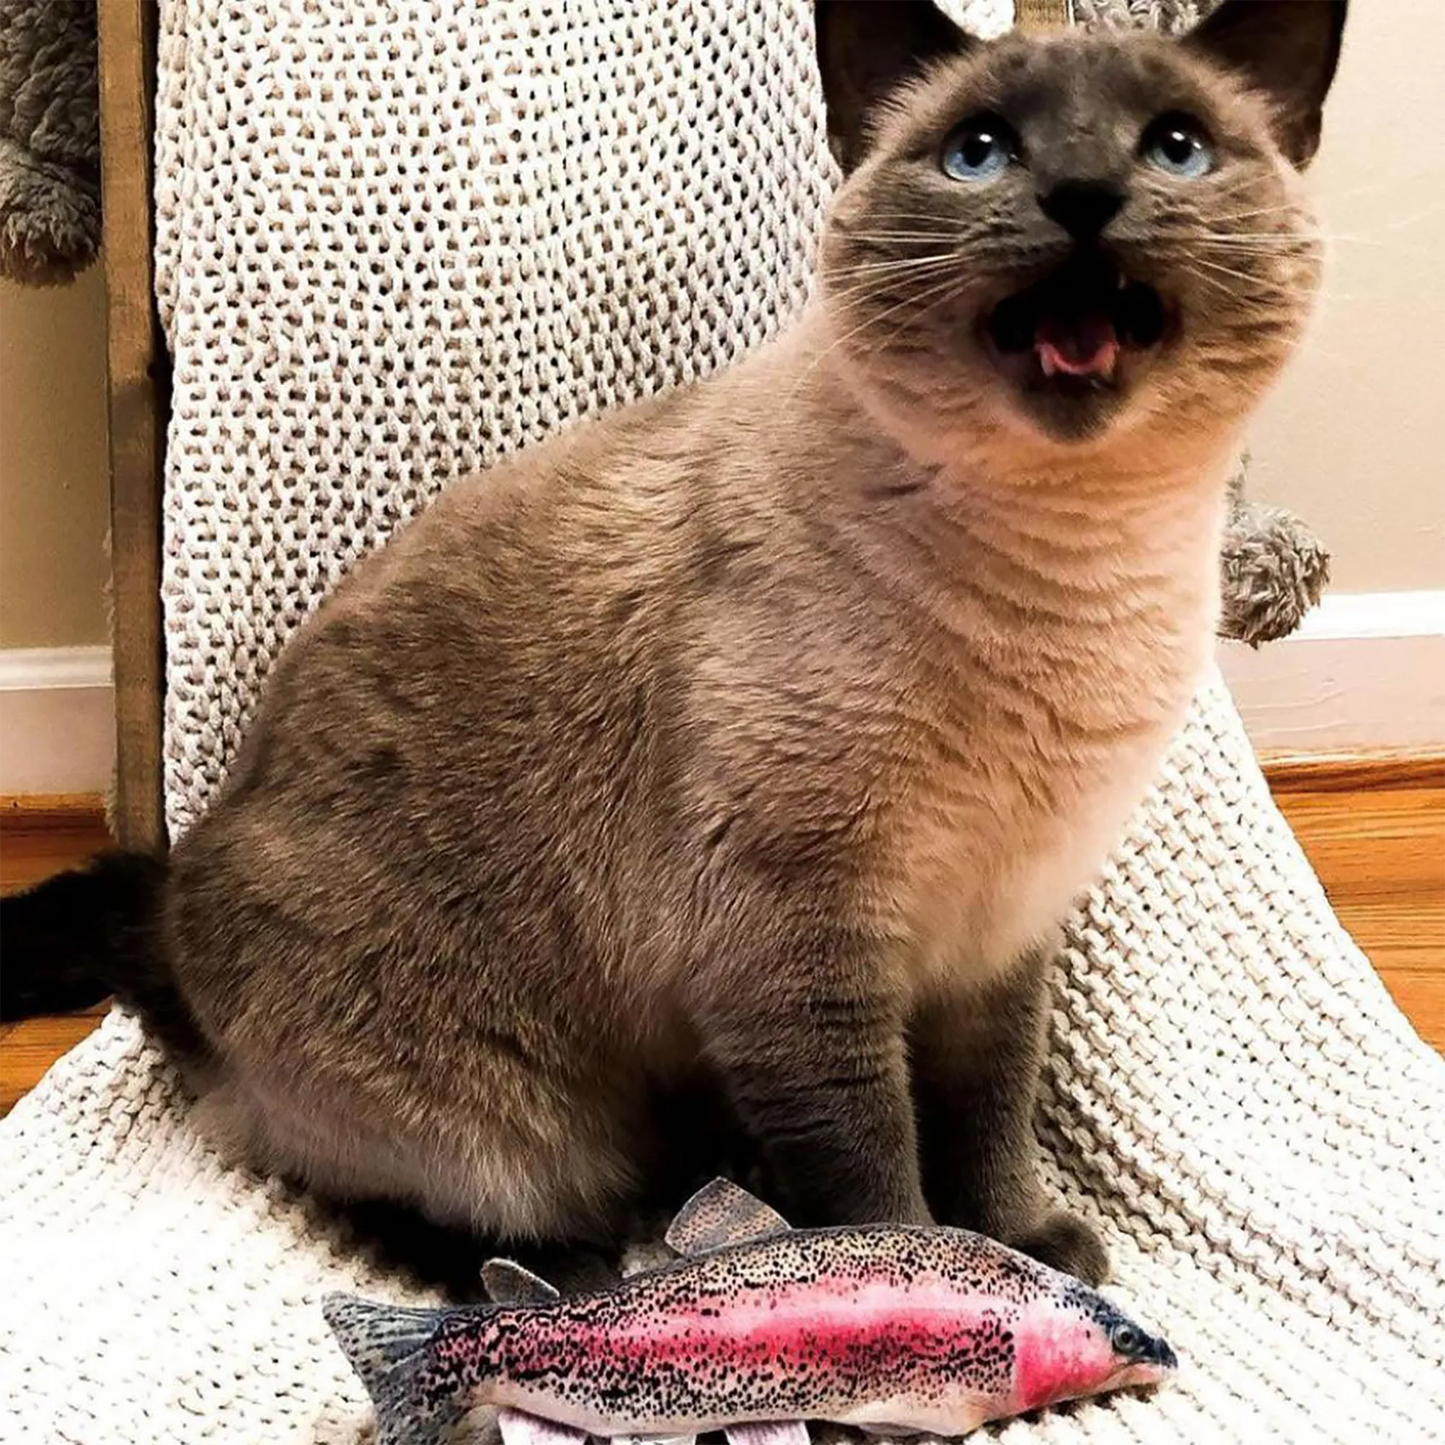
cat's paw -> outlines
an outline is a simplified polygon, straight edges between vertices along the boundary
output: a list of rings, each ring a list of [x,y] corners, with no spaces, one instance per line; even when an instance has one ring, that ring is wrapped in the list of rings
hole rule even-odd
[[[1018,1250],[1053,1268],[1075,1276],[1092,1286],[1100,1285],[1109,1275],[1109,1260],[1107,1250],[1095,1231],[1078,1216],[1061,1211],[1048,1214],[1035,1228],[1008,1243]]]

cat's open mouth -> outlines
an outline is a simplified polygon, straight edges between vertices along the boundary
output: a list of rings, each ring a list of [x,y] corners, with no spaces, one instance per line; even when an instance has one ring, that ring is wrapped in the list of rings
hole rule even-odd
[[[1113,260],[1102,254],[1077,255],[1033,285],[1002,300],[986,315],[985,328],[993,349],[1024,384],[1090,389],[1111,386],[1118,382],[1122,359],[1130,352],[1145,352],[1164,341],[1168,325],[1164,301],[1153,287],[1128,277]]]

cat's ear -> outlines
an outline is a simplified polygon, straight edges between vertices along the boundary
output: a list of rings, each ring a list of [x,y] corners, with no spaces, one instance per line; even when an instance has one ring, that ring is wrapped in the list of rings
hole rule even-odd
[[[845,173],[853,170],[870,147],[872,115],[889,94],[924,71],[931,63],[964,53],[975,42],[939,11],[931,0],[815,0],[817,56],[824,89],[830,143]]]
[[[1223,4],[1183,39],[1184,45],[1238,75],[1270,101],[1274,114],[1275,133],[1284,154],[1299,169],[1308,165],[1319,145],[1323,105],[1336,71],[1348,0],[1224,0]]]

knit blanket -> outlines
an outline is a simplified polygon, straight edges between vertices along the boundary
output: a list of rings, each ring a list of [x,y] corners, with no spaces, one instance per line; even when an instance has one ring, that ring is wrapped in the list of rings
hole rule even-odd
[[[256,0],[166,0],[157,113],[157,289],[175,368],[165,487],[166,805],[173,836],[187,828],[223,776],[272,658],[328,586],[444,483],[587,413],[714,370],[781,327],[807,296],[812,246],[831,184],[806,0],[657,0]],[[1098,885],[1079,901],[1055,973],[1051,1057],[1038,1121],[1053,1191],[1098,1223],[1113,1252],[1120,1303],[1167,1334],[1182,1358],[1179,1379],[1150,1398],[1115,1397],[999,1427],[1006,1442],[1445,1442],[1445,1063],[1421,1044],[1346,935],[1268,795],[1228,696],[1212,678]],[[214,1151],[170,1070],[120,1013],[57,1065],[0,1129],[0,1442],[349,1442],[364,1438],[368,1408],[316,1305],[337,1287],[400,1301],[422,1298],[358,1253],[302,1198]],[[957,1],[975,29],[998,30],[1011,18],[1001,0]]]

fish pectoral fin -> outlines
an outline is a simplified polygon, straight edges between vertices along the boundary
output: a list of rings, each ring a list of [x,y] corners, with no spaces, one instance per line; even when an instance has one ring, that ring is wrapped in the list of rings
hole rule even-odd
[[[717,1178],[695,1193],[680,1209],[666,1233],[665,1242],[680,1255],[697,1255],[732,1245],[769,1238],[789,1231],[790,1227],[781,1215],[750,1193],[728,1180]]]
[[[729,1445],[810,1445],[810,1436],[806,1422],[798,1420],[739,1424],[725,1427],[723,1432]]]
[[[521,1411],[504,1407],[498,1410],[497,1419],[503,1445],[585,1445],[589,1438],[586,1432]]]
[[[487,1261],[481,1272],[484,1285],[491,1300],[498,1305],[509,1306],[552,1303],[561,1298],[557,1288],[514,1261],[499,1258]]]

